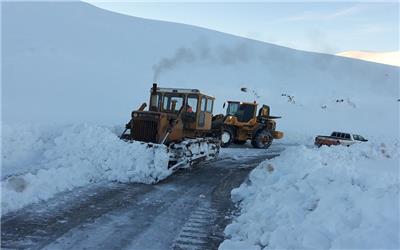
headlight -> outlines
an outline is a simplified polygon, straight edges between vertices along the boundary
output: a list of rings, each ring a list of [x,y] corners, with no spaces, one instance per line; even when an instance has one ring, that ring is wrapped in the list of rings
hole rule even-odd
[[[134,113],[133,116],[134,117],[138,117],[138,113]]]

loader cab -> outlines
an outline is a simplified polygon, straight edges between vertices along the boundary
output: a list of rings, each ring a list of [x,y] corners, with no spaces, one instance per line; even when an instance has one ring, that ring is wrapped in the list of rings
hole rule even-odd
[[[215,98],[205,94],[196,89],[166,88],[160,88],[155,85],[151,89],[149,111],[165,113],[171,117],[177,118],[178,116],[182,119],[184,129],[195,130],[210,130],[211,128],[212,117],[214,102]]]
[[[268,105],[264,105],[259,109],[258,113],[258,117],[267,118],[270,116],[270,107]]]
[[[226,113],[227,117],[232,116],[232,117],[236,117],[237,121],[240,122],[246,123],[251,121],[256,115],[257,103],[238,102],[234,101],[228,101],[228,104]]]

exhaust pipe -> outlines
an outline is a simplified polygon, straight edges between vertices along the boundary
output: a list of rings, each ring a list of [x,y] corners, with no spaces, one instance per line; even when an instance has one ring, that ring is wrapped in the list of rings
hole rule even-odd
[[[156,94],[157,90],[157,83],[153,83],[152,92],[154,94]]]

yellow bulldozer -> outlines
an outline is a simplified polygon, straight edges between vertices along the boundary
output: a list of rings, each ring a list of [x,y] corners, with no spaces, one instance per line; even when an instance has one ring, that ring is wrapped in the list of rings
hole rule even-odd
[[[143,103],[138,110],[132,112],[130,121],[126,124],[125,129],[120,138],[126,141],[139,141],[147,144],[151,147],[156,147],[161,144],[165,146],[170,156],[169,167],[173,170],[190,165],[198,161],[213,158],[218,155],[220,146],[220,135],[218,131],[212,129],[212,116],[214,102],[215,98],[205,94],[196,89],[166,88],[159,88],[155,82],[150,91],[149,109],[145,110],[147,104]]]
[[[264,105],[257,111],[257,103],[233,101],[224,102],[224,109],[227,102],[226,115],[219,114],[213,118],[213,127],[216,131],[220,129],[221,131],[221,147],[229,147],[232,143],[239,144],[245,144],[247,140],[251,140],[252,146],[256,148],[268,148],[272,143],[273,139],[279,139],[283,138],[283,132],[276,130],[276,123],[275,119],[282,118],[277,116],[270,116],[270,108],[268,105]]]

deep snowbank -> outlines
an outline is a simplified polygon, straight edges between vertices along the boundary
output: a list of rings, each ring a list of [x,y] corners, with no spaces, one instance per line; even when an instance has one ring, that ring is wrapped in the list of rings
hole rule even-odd
[[[2,157],[1,161],[2,165],[1,180],[10,175],[20,174],[26,172],[32,172],[42,167],[40,163],[41,158],[46,150],[54,146],[54,138],[59,136],[65,127],[46,126],[32,125],[15,125],[11,126],[6,124],[2,124],[2,133],[1,137],[2,145]]]
[[[13,128],[6,126],[2,136],[2,170],[6,174],[1,183],[2,193],[2,214],[19,208],[30,203],[48,199],[60,192],[68,190],[94,182],[105,180],[129,182],[154,183],[167,177],[171,172],[167,169],[168,163],[168,154],[164,146],[150,147],[138,142],[128,143],[122,141],[107,128],[83,124],[65,127],[57,132],[41,128]]]
[[[280,157],[264,162],[251,172],[248,182],[231,192],[234,201],[240,202],[242,213],[233,223],[226,228],[225,232],[231,239],[223,241],[219,249],[327,249],[331,248],[340,249],[364,249],[368,248],[379,249],[400,248],[399,231],[399,194],[400,190],[399,177],[399,142],[389,143],[370,143],[349,147],[330,147],[314,148],[302,146],[289,147]]]

